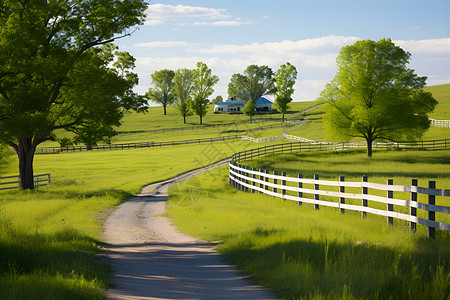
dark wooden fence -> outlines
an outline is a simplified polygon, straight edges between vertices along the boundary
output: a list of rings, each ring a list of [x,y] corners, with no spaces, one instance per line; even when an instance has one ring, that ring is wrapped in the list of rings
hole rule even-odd
[[[340,150],[347,150],[366,146],[365,142],[359,143],[325,143],[295,142],[287,143],[272,145],[251,149],[236,153],[232,157],[232,161],[236,162],[248,160],[258,157],[277,154],[286,153],[317,151]],[[450,148],[450,139],[440,139],[442,140],[418,141],[414,141],[390,143],[380,143],[382,142],[373,143],[373,149],[441,149]]]
[[[0,177],[0,190],[16,189],[21,187],[20,186],[19,175],[12,175],[14,176],[10,176]],[[35,187],[44,186],[50,184],[51,180],[51,175],[52,174],[49,173],[45,174],[38,174],[34,175],[34,183]]]
[[[148,142],[132,143],[110,144],[91,146],[90,147],[86,146],[57,147],[42,147],[36,149],[36,153],[49,153],[72,152],[77,151],[100,150],[121,150],[141,148],[146,148],[181,145],[192,144],[208,143],[224,141],[232,140],[241,139],[241,135],[234,135],[230,136],[226,136],[211,138],[195,139],[175,141],[159,142],[153,142],[155,141]]]

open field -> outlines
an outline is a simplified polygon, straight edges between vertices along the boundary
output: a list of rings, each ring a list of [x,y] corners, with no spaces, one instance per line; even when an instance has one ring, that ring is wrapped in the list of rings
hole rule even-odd
[[[244,273],[249,275],[259,284],[270,288],[282,299],[386,299],[390,297],[396,299],[447,299],[450,287],[450,233],[438,231],[436,240],[426,239],[426,227],[420,226],[414,235],[405,224],[397,221],[394,227],[387,226],[385,218],[372,215],[363,220],[358,212],[346,212],[343,216],[335,209],[322,207],[316,212],[310,204],[299,207],[294,203],[259,194],[250,194],[228,187],[228,167],[198,175],[195,182],[201,182],[201,195],[194,204],[188,194],[192,185],[189,181],[169,189],[168,213],[180,230],[211,241],[219,241],[219,249],[231,263],[238,265]],[[312,153],[301,158],[308,165],[306,173],[325,173],[324,177],[335,177],[344,169],[353,154],[349,154],[341,160],[344,166],[340,166],[338,155]],[[448,152],[441,155],[430,155],[437,160],[429,159],[427,172],[431,173],[436,169],[435,177],[449,177],[443,166],[439,169],[437,157],[445,158]],[[396,162],[400,159],[397,153],[389,153],[384,155],[383,161]],[[415,157],[419,159],[427,158],[406,153],[402,153],[406,163]],[[321,156],[332,156],[322,165],[313,161]],[[358,163],[353,170],[354,174],[362,172]],[[354,160],[364,165],[361,159],[356,152]],[[285,156],[277,158],[272,161],[285,160]],[[291,166],[289,161],[282,166]],[[375,170],[377,174],[383,171]]]
[[[183,204],[183,198],[170,214],[185,231],[213,240],[222,240],[221,251],[226,252],[231,262],[240,265],[263,285],[272,286],[279,295],[306,295],[345,296],[372,295],[373,290],[381,299],[385,292],[376,290],[383,287],[394,293],[392,282],[402,286],[399,293],[411,292],[421,296],[426,289],[436,290],[436,298],[448,292],[449,280],[448,267],[448,239],[433,242],[423,238],[424,232],[412,236],[403,226],[392,231],[384,226],[385,220],[369,217],[363,228],[358,217],[349,213],[350,219],[344,219],[332,210],[322,209],[318,213],[310,210],[299,215],[292,204],[275,202],[263,196],[243,194],[227,188],[227,172],[224,168],[220,174],[199,177],[202,187],[202,198],[192,207]],[[52,184],[34,191],[0,191],[0,295],[10,299],[45,298],[88,299],[105,298],[100,289],[108,286],[110,270],[107,264],[93,258],[102,246],[100,235],[103,221],[112,207],[138,193],[141,187],[211,163],[230,156],[235,152],[260,146],[247,141],[238,140],[233,142],[117,151],[94,151],[35,156],[35,173],[52,173]],[[171,107],[168,111],[172,115],[162,116],[162,107],[155,107],[147,114],[127,114],[115,142],[130,142],[176,140],[242,134],[251,129],[279,123],[275,121],[170,133],[151,134],[146,131],[164,128],[189,127],[198,123],[198,116],[189,116],[187,125],[182,124],[182,119]],[[381,153],[374,153],[374,177],[390,168],[398,173],[410,172],[409,166],[419,166],[407,152],[394,152],[396,159],[383,161]],[[437,188],[449,187],[447,166],[449,153],[438,159],[429,151],[422,151],[429,164],[422,166],[416,172],[428,177],[432,169],[441,174],[437,180]],[[325,139],[321,125],[323,106],[308,113],[307,117],[314,120],[289,133],[317,140]],[[315,171],[319,165],[328,173],[345,171],[360,176],[358,169],[352,170],[335,169],[346,164],[335,162],[331,154],[327,164],[322,164],[323,157],[313,155],[307,159],[301,158],[301,168]],[[17,174],[18,166],[16,155],[0,151],[0,176]],[[221,124],[249,120],[245,115],[221,115],[209,113],[204,120],[206,124]],[[349,269],[363,263],[379,272],[372,275],[367,271],[346,277],[347,270],[337,264],[339,260],[348,261]],[[365,254],[374,255],[374,264],[382,263],[385,254],[387,264],[399,266],[396,272],[384,267],[378,269],[363,260]],[[259,138],[281,135],[281,126],[247,134]],[[264,268],[273,268],[274,278],[260,279],[258,268],[258,259]],[[289,207],[286,219],[294,226],[278,223],[278,207]],[[295,116],[295,112],[313,106],[314,102],[293,103],[293,111],[287,118]],[[449,137],[447,128],[431,128],[435,138]],[[358,286],[364,280],[374,281],[368,294]],[[305,247],[306,261],[299,261],[296,255],[301,252],[300,247]],[[271,264],[266,254],[284,258]],[[194,232],[183,220],[186,216],[198,232]],[[175,196],[185,187],[178,185],[173,192]],[[365,237],[369,229],[376,229],[371,237]],[[368,162],[362,158],[355,159],[365,166]],[[269,167],[277,168],[274,162],[266,161]],[[408,257],[413,257],[414,265],[407,264]],[[441,256],[441,263],[434,260],[433,255]],[[353,252],[360,260],[350,261]],[[417,288],[407,285],[406,281],[417,284]],[[224,215],[235,210],[236,216]],[[297,275],[299,266],[305,272]],[[281,117],[278,113],[267,117]],[[360,228],[356,233],[349,228]],[[305,224],[295,223],[305,219]],[[423,269],[428,264],[432,269]],[[262,207],[253,205],[260,202]],[[335,228],[330,233],[327,228]]]
[[[434,98],[438,101],[438,104],[433,112],[428,116],[431,118],[441,120],[450,120],[450,84],[441,85],[426,87],[425,90],[432,93]]]
[[[0,191],[0,294],[7,299],[29,299],[31,294],[36,299],[101,299],[105,296],[99,289],[108,286],[110,270],[107,264],[95,260],[94,256],[101,248],[100,234],[102,230],[102,224],[108,213],[109,209],[139,192],[142,186],[154,182],[163,180],[222,159],[248,146],[243,140],[235,142],[172,147],[160,149],[142,149],[118,151],[86,152],[39,155],[35,156],[35,172],[50,172],[52,176],[52,183],[35,191],[22,191],[18,190]],[[6,157],[10,163],[0,164],[0,174],[17,174],[17,161],[14,155]]]

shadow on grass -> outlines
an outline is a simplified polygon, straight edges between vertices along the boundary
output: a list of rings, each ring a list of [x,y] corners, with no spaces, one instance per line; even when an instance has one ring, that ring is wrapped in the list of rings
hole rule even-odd
[[[396,250],[384,245],[370,245],[363,242],[355,243],[341,243],[332,241],[294,240],[282,242],[274,242],[272,235],[280,235],[277,231],[269,232],[262,229],[254,231],[230,245],[224,244],[221,249],[231,263],[238,265],[247,273],[254,275],[260,284],[271,287],[278,296],[286,299],[311,298],[329,299],[342,298],[399,299],[446,299],[450,292],[450,275],[448,267],[450,260],[448,242],[442,241],[418,240],[421,250],[408,252]]]
[[[0,296],[8,295],[7,299],[24,299],[32,294],[35,299],[101,299],[104,295],[97,289],[109,285],[108,278],[111,269],[106,263],[96,260],[94,255],[97,251],[98,241],[82,234],[73,229],[65,229],[54,234],[26,234],[17,232],[7,224],[1,224],[0,239]]]

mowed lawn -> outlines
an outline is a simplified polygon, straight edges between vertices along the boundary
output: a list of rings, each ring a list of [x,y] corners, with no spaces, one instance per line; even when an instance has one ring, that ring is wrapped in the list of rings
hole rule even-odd
[[[218,248],[228,261],[239,266],[240,270],[261,285],[268,287],[279,297],[285,299],[447,299],[450,294],[450,233],[437,230],[436,240],[427,238],[427,227],[419,225],[416,233],[410,232],[407,222],[394,220],[394,226],[388,226],[384,217],[369,214],[366,219],[361,219],[361,213],[348,211],[341,215],[337,209],[320,206],[320,210],[314,210],[313,205],[307,204],[300,206],[293,202],[260,194],[244,193],[228,186],[228,167],[224,167],[200,175],[190,181],[178,184],[169,190],[168,214],[180,230],[204,239],[218,243]],[[395,183],[411,182],[409,176],[418,177],[422,187],[428,177],[436,180],[439,188],[449,188],[449,150],[443,151],[403,151],[375,152],[372,161],[365,159],[364,154],[356,151],[345,153],[311,153],[299,155],[282,155],[260,159],[246,165],[286,171],[291,174],[304,173],[306,178],[319,173],[323,179],[336,179],[340,175],[346,174],[349,182],[354,176],[360,182],[360,174],[368,174],[370,178],[386,183],[386,178],[393,178]],[[194,195],[189,195],[192,186],[201,182],[201,193],[197,188]],[[439,199],[441,205],[450,206],[449,199]],[[447,214],[446,221],[450,223]]]

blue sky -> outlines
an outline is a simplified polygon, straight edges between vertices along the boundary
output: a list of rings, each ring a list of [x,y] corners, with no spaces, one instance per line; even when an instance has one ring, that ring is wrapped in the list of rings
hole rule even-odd
[[[150,73],[163,69],[194,68],[197,61],[204,61],[220,79],[212,96],[221,95],[227,99],[227,85],[233,73],[241,73],[250,64],[267,65],[275,71],[280,65],[288,61],[296,66],[299,74],[295,88],[294,100],[315,100],[326,83],[333,78],[337,70],[335,60],[341,48],[362,39],[378,40],[382,38],[390,38],[398,45],[412,54],[409,67],[415,70],[418,75],[428,77],[428,85],[450,83],[450,0],[444,0],[338,0],[284,0],[276,1],[236,0],[150,1],[145,24],[131,36],[117,41],[122,50],[129,51],[136,59],[136,70],[141,80],[136,92],[143,93],[151,86]]]

